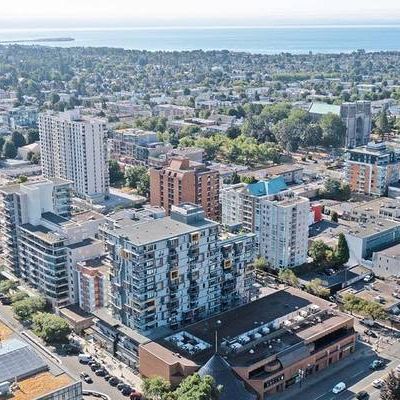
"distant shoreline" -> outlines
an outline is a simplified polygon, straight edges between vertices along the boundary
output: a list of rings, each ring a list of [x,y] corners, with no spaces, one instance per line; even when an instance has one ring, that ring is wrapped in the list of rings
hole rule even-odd
[[[0,44],[24,43],[31,43],[50,42],[70,42],[75,40],[74,38],[66,37],[56,37],[54,38],[47,38],[27,39],[9,40],[3,41],[5,40],[0,41]]]

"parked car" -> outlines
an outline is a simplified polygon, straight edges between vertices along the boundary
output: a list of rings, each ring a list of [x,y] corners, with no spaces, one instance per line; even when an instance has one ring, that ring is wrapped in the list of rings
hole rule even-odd
[[[94,382],[93,381],[91,377],[86,373],[82,372],[80,375],[80,378],[85,382],[90,384]]]
[[[375,322],[373,320],[367,319],[363,319],[359,322],[362,324],[366,326],[372,327],[375,326]]]
[[[376,370],[382,368],[384,365],[383,361],[378,359],[374,360],[370,365],[369,368],[373,370]]]
[[[371,282],[373,279],[373,275],[366,275],[363,280],[365,282]]]
[[[372,384],[373,387],[378,389],[382,388],[382,387],[384,383],[385,382],[381,379],[377,379],[373,381]]]
[[[78,355],[78,359],[80,363],[84,364],[88,364],[92,360],[91,356],[87,354],[82,353]]]
[[[105,380],[108,381],[110,381],[108,380],[112,377],[108,374],[107,373],[104,377]]]
[[[369,329],[368,329],[364,331],[364,335],[365,333],[366,335],[371,337],[376,338],[378,337],[376,333]]]
[[[95,363],[90,366],[90,367],[93,372],[94,372],[102,367],[101,366],[101,365],[97,363]]]
[[[126,385],[122,388],[121,393],[126,396],[127,396],[131,394],[132,392],[132,388],[128,385]]]
[[[120,390],[122,390],[126,385],[124,382],[120,381],[117,385],[117,389]]]
[[[97,369],[95,372],[96,377],[97,376],[104,377],[106,374],[107,376],[107,371],[103,368],[99,368],[101,369]]]
[[[395,369],[396,372],[399,373],[400,373],[400,363]]]
[[[117,386],[120,382],[120,381],[117,377],[113,376],[108,380],[108,381],[111,386]]]
[[[369,395],[368,392],[364,391],[361,391],[356,394],[356,399],[359,400],[365,400],[369,399]]]
[[[340,393],[346,389],[346,384],[343,382],[338,382],[340,383],[336,384],[332,390],[333,393],[336,394]]]

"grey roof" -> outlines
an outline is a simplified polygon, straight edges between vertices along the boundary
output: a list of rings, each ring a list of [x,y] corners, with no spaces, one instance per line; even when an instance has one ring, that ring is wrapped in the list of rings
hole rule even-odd
[[[245,387],[243,382],[235,375],[230,366],[222,357],[215,353],[208,362],[198,370],[199,375],[203,377],[207,375],[213,377],[216,384],[218,385],[222,385],[222,391],[220,396],[220,400],[230,400],[234,399],[247,400],[255,400],[258,396],[249,392]]]
[[[166,240],[175,236],[196,232],[197,230],[218,225],[218,224],[206,219],[193,224],[186,224],[173,219],[170,217],[165,217],[165,218],[143,222],[138,224],[133,221],[122,225],[114,231],[118,235],[127,237],[129,241],[138,246],[159,241]]]
[[[29,345],[17,339],[10,339],[3,342],[0,351],[0,382],[19,380],[23,379],[44,371],[48,371],[48,366],[34,351]]]

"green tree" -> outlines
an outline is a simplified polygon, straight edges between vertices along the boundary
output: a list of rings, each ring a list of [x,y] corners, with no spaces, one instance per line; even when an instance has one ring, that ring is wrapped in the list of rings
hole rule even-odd
[[[283,282],[290,285],[290,286],[297,287],[299,286],[299,281],[293,270],[292,270],[288,268],[284,268],[286,269],[281,269],[278,274],[278,279]]]
[[[71,332],[71,329],[67,322],[62,318],[56,315],[48,313],[39,312],[34,315],[32,320],[33,324],[33,330],[37,336],[43,339],[47,343],[63,343],[68,340],[68,336]]]
[[[218,400],[220,396],[220,392],[224,389],[215,385],[214,379],[210,376],[206,376],[202,377],[197,373],[189,376],[182,381],[178,387],[172,394],[171,399],[182,400]]]
[[[307,125],[303,132],[301,136],[301,142],[303,146],[308,147],[314,147],[322,144],[322,129],[319,124],[312,123],[308,125]]]
[[[124,175],[120,168],[119,163],[115,160],[109,160],[109,175],[111,187],[117,184],[120,184],[124,179]]]
[[[344,145],[344,141],[346,133],[346,127],[341,118],[337,115],[332,113],[328,113],[321,118],[320,124],[322,131],[322,142],[324,146],[340,147]]]
[[[340,233],[338,239],[338,244],[336,249],[335,256],[336,261],[340,264],[344,264],[348,261],[350,256],[349,249],[344,233]]]
[[[21,147],[26,145],[26,141],[24,136],[18,131],[13,131],[11,138],[11,139],[14,144],[16,148]]]
[[[314,262],[318,263],[326,261],[327,253],[330,250],[332,250],[328,245],[321,240],[317,240],[313,241],[310,247],[309,252],[310,256],[313,258]]]
[[[148,175],[147,168],[143,166],[132,166],[125,169],[125,175],[126,185],[131,188],[137,188],[138,185],[141,180],[144,179],[144,176]]]
[[[40,140],[39,134],[39,130],[37,129],[29,129],[27,135],[27,143],[30,144],[31,144]]]
[[[383,400],[399,400],[400,398],[400,378],[392,369],[386,376],[383,380],[384,384],[382,388],[381,387],[380,398]]]
[[[150,177],[148,173],[146,173],[141,176],[137,184],[137,193],[142,196],[149,197],[150,193]]]
[[[13,142],[9,140],[7,140],[4,145],[3,148],[3,153],[5,158],[10,159],[14,159],[17,155],[17,149]]]
[[[338,223],[339,218],[338,213],[334,211],[331,215],[331,221],[337,223]]]
[[[376,127],[379,133],[384,134],[384,133],[388,133],[390,130],[390,123],[387,114],[386,110],[382,110],[378,115],[378,116],[375,122]]]
[[[28,181],[28,177],[24,175],[20,175],[19,177],[18,175],[17,182],[18,183],[24,183]]]
[[[28,294],[25,292],[21,291],[17,291],[17,292],[11,295],[11,300],[12,304],[17,303],[15,302],[21,301],[27,298],[28,298]]]
[[[324,181],[324,188],[319,192],[320,196],[324,198],[336,200],[343,201],[350,199],[351,195],[351,190],[349,184],[345,182],[341,182],[335,179],[329,178]]]
[[[156,376],[154,377],[147,378],[143,380],[142,389],[144,395],[146,399],[151,400],[163,400],[166,395],[170,393],[171,387],[169,383],[161,377]]]
[[[321,279],[317,278],[313,279],[305,285],[305,290],[310,293],[323,298],[328,298],[330,294],[330,290],[327,288],[323,286],[323,283]]]
[[[46,307],[46,303],[44,299],[40,297],[30,297],[19,301],[15,302],[12,306],[13,311],[17,318],[21,320],[30,320],[35,313],[43,311]]]
[[[263,257],[259,257],[254,260],[254,266],[257,270],[261,270],[262,271],[266,268],[267,264],[266,259]]]
[[[17,288],[18,284],[19,283],[14,281],[8,280],[2,280],[4,281],[0,281],[0,293],[4,294],[8,294],[11,290],[15,290]]]

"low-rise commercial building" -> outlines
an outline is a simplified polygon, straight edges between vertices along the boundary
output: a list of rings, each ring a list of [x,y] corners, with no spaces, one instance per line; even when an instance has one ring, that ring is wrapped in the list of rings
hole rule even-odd
[[[242,379],[248,387],[258,394],[259,399],[283,391],[308,376],[316,373],[341,360],[354,351],[356,340],[353,317],[341,313],[336,305],[296,289],[291,288],[277,291],[254,302],[178,330],[166,332],[162,337],[141,345],[139,349],[141,374],[145,377],[159,375],[176,385],[183,378],[197,371],[212,358],[217,344],[217,352],[230,366],[234,373]],[[219,339],[215,342],[216,332]]]
[[[373,253],[384,249],[396,244],[400,243],[400,222],[382,219],[378,219],[370,223],[360,224],[351,228],[344,232],[349,249],[350,256],[348,264],[351,265],[363,264],[366,259],[371,259]]]
[[[373,271],[376,275],[384,278],[393,276],[394,277],[400,277],[400,244],[398,244],[379,251],[374,252],[372,258],[372,263]]]

